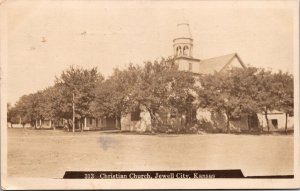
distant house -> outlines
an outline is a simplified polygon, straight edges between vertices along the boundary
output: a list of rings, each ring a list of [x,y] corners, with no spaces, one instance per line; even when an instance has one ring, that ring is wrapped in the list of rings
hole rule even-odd
[[[293,130],[294,128],[294,117],[289,115],[288,116],[287,121],[286,120],[286,114],[283,112],[275,110],[268,112],[267,116],[268,118],[269,125],[270,131],[284,131],[285,129],[285,124],[287,123],[287,130]],[[260,123],[260,125],[265,131],[269,130],[267,128],[267,122],[265,118],[265,115],[263,114],[258,113],[257,115]]]
[[[57,124],[53,124],[53,120],[45,119],[42,120],[36,121],[36,125],[37,127],[46,128],[51,128]]]
[[[8,128],[27,128],[31,127],[29,123],[24,124],[24,127],[23,124],[19,123],[12,123],[8,122],[7,125]]]
[[[117,124],[115,119],[114,118],[106,117],[99,118],[91,117],[86,117],[81,120],[76,120],[75,129],[78,129],[76,130],[83,128],[83,130],[106,130],[117,129]],[[36,120],[35,124],[36,126],[36,128],[46,129],[53,128],[58,128],[58,127],[62,128],[66,127],[67,122],[68,124],[68,120],[64,119],[58,120],[40,119],[42,120]],[[72,122],[70,122],[69,121],[70,125],[72,125]]]
[[[100,118],[90,117],[86,117],[85,119],[84,117],[83,129],[86,130],[112,130],[117,129],[117,120],[115,118],[111,117],[104,117]]]

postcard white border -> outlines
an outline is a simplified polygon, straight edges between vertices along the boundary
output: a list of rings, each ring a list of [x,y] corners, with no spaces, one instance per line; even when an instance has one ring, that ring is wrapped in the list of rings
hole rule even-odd
[[[120,179],[116,180],[100,180],[102,179],[88,180],[52,179],[44,178],[8,178],[6,173],[7,169],[7,125],[6,121],[7,81],[7,37],[6,24],[7,16],[6,5],[9,1],[3,2],[0,6],[0,51],[1,73],[1,185],[3,189],[12,189],[16,190],[25,189],[110,189],[187,189],[237,189],[265,189],[299,188],[300,184],[299,169],[300,169],[299,160],[299,138],[300,134],[299,129],[299,3],[297,0],[281,1],[246,1],[201,1],[201,7],[212,8],[216,9],[225,7],[268,8],[280,8],[284,7],[294,9],[294,60],[295,94],[295,113],[294,122],[295,126],[294,133],[294,179],[188,179],[177,179],[173,180],[167,179],[157,179],[153,180],[143,179],[136,180],[132,179],[124,180]],[[132,1],[107,1],[107,6],[128,8],[133,5]],[[159,5],[163,8],[176,8],[174,1],[160,1]],[[138,1],[142,5],[157,7],[157,2],[149,0],[147,1]],[[187,7],[195,6],[199,1],[185,1],[182,8]]]

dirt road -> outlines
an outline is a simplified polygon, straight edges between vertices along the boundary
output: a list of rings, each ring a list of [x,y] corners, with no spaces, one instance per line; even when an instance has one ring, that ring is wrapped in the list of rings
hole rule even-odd
[[[61,178],[66,170],[147,170],[193,170],[216,169],[241,169],[246,176],[255,175],[284,175],[293,174],[293,136],[283,136],[265,135],[261,136],[247,135],[228,135],[224,134],[194,135],[135,135],[94,132],[75,133],[75,135],[67,132],[44,130],[8,129],[8,175],[15,177],[38,177]]]

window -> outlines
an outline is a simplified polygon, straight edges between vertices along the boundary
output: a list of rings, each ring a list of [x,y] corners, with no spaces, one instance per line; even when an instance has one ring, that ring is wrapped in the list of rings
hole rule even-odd
[[[177,56],[180,56],[182,53],[181,47],[179,45],[176,49],[176,52]]]
[[[93,118],[89,118],[89,124],[93,124]]]
[[[275,129],[278,129],[278,120],[276,119],[272,119],[271,122]]]
[[[140,116],[140,112],[141,112],[139,108],[137,108],[132,112],[131,113],[131,121],[139,121],[141,119]]]
[[[188,56],[188,52],[189,48],[188,46],[184,46],[183,50],[183,54],[187,56]]]
[[[189,71],[192,71],[192,63],[189,63]]]

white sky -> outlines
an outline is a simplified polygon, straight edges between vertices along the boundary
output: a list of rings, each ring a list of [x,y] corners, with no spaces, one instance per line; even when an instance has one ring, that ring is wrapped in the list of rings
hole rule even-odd
[[[114,67],[125,67],[130,63],[139,64],[147,60],[153,60],[162,56],[166,57],[173,54],[172,42],[175,32],[177,23],[182,20],[183,14],[190,24],[191,33],[194,39],[194,57],[203,59],[222,55],[237,52],[245,63],[258,67],[271,68],[275,71],[280,70],[293,72],[293,64],[294,10],[289,3],[280,2],[266,3],[256,1],[240,3],[233,1],[191,1],[187,2],[173,1],[87,1],[15,1],[11,0],[6,3],[8,14],[7,26],[8,60],[8,102],[15,103],[20,96],[37,91],[54,84],[54,78],[71,65],[77,65],[85,68],[98,67],[99,72],[106,76],[110,75]],[[44,36],[47,42],[41,42]],[[86,32],[85,36],[80,34]]]

